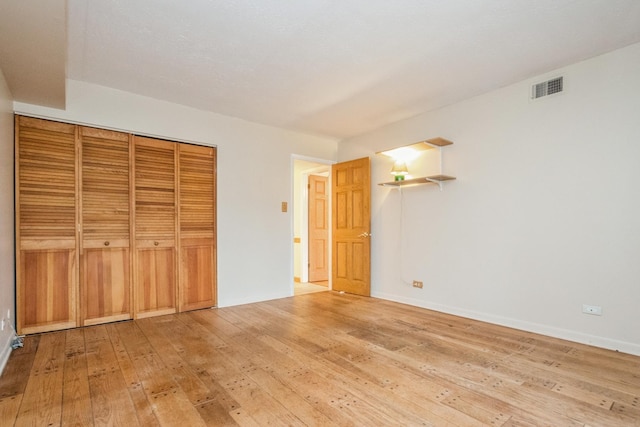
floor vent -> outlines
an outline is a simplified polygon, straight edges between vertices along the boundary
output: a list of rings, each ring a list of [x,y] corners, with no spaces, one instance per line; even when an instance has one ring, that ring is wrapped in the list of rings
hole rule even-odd
[[[531,99],[537,99],[549,95],[559,93],[563,91],[563,77],[559,77],[550,80],[533,85],[532,88]]]

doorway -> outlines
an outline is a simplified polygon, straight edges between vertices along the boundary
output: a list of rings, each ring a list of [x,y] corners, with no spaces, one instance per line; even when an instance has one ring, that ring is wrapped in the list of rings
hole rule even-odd
[[[330,177],[331,163],[326,161],[304,158],[293,158],[293,231],[294,241],[293,260],[294,272],[293,295],[299,295],[309,293],[326,291],[331,289],[330,236]]]

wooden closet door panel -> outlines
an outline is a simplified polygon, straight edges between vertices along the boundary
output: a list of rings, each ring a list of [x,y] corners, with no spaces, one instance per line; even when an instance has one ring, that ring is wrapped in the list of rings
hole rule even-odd
[[[130,252],[128,248],[119,248],[101,249],[85,249],[83,255],[83,269],[82,280],[84,284],[83,294],[83,311],[84,315],[83,326],[114,321],[130,319],[131,315],[129,290],[130,276]]]
[[[127,319],[131,318],[130,235],[130,168],[129,135],[124,133],[85,127],[79,129],[81,144],[81,176],[82,190],[81,194],[82,248],[81,264],[82,324],[87,325]]]
[[[179,202],[180,246],[180,311],[199,309],[216,305],[216,249],[215,245],[216,227],[215,215],[216,185],[216,148],[209,147],[179,144]]]
[[[21,295],[18,301],[18,333],[29,334],[76,327],[76,322],[74,316],[75,308],[76,264],[76,251],[72,249],[62,250],[24,250],[20,252],[19,260],[20,290]]]
[[[17,259],[17,324],[19,333],[26,334],[67,328],[76,326],[77,249],[77,201],[76,130],[74,125],[16,116],[15,136],[16,142],[16,171],[16,244],[19,255]]]
[[[135,136],[134,140],[135,198],[135,224],[136,266],[135,279],[136,317],[141,317],[176,312],[177,263],[176,256],[177,207],[176,200],[176,143]]]
[[[214,243],[212,239],[196,239],[184,240],[183,238],[181,246],[180,275],[181,311],[185,311],[211,307],[215,305],[215,256]]]
[[[137,274],[136,288],[138,307],[137,317],[140,318],[150,316],[173,313],[176,311],[175,306],[175,248],[171,247],[153,248],[138,249],[137,254]]]

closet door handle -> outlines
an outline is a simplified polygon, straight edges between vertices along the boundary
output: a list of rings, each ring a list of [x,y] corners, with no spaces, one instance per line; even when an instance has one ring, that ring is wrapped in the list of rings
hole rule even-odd
[[[104,246],[109,246],[110,244],[110,242],[109,241],[105,241],[104,244]]]
[[[158,246],[159,244],[159,242],[158,241],[154,241],[154,246]]]

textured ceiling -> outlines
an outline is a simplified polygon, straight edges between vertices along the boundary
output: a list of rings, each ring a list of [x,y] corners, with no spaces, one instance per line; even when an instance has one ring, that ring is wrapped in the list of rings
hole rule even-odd
[[[339,138],[351,136],[545,72],[640,41],[640,0],[301,0],[194,0],[184,1],[154,0],[68,0],[68,28],[67,77],[270,125]]]

